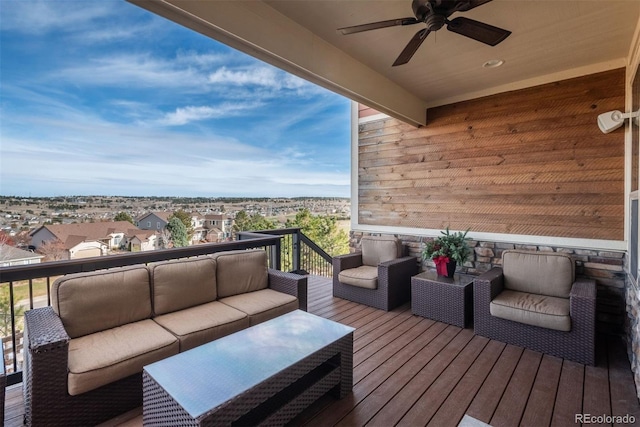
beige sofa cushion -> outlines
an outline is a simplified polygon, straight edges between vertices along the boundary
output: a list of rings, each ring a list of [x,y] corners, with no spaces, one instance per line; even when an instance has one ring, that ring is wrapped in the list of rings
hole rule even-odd
[[[264,289],[258,291],[250,292],[221,299],[220,302],[248,314],[251,326],[265,321],[295,310],[299,308],[298,299],[291,295],[283,293],[270,289]]]
[[[155,315],[159,315],[191,307],[213,301],[217,299],[216,280],[216,262],[210,256],[205,256],[191,259],[169,261],[150,264],[148,267],[150,272],[153,296],[153,307]]]
[[[403,251],[402,242],[394,236],[366,236],[361,238],[361,247],[363,264],[369,266],[376,266],[381,263],[399,258],[403,255]]]
[[[358,267],[341,271],[338,276],[340,282],[344,284],[370,289],[377,289],[378,285],[378,268],[372,266],[365,265]]]
[[[75,338],[151,317],[151,295],[148,269],[144,266],[133,266],[92,272],[66,275],[56,280],[52,287],[52,307],[61,319],[66,331],[71,338]]]
[[[179,338],[181,352],[198,346],[248,327],[250,322],[246,313],[242,312],[220,302],[215,301],[155,317],[153,320]]]
[[[214,254],[213,257],[217,262],[216,271],[218,294],[218,298],[222,298],[230,296],[263,289],[267,288],[268,284],[268,278],[267,255],[264,250],[259,249],[255,250],[227,251]]]
[[[505,290],[490,302],[490,311],[491,315],[505,319],[540,327],[562,331],[571,331],[570,304],[569,299]]]
[[[72,395],[77,395],[97,388],[142,371],[143,366],[178,353],[179,349],[178,340],[170,333],[157,324],[153,320],[147,319],[100,332],[95,333],[70,340],[68,366],[69,370],[68,379],[68,392]]]
[[[575,279],[575,262],[570,256],[562,253],[521,251],[504,251],[502,258],[502,263],[504,278],[504,287],[511,290],[563,298],[568,298]]]

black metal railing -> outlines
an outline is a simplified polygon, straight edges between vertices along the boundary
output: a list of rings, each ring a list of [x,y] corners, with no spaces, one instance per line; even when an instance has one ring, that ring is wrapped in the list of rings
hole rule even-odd
[[[264,230],[237,233],[238,240],[249,238],[263,237],[268,236],[281,236],[282,241],[279,249],[279,254],[270,254],[275,258],[279,257],[281,264],[282,270],[328,277],[332,277],[333,273],[332,260],[331,256],[303,233],[300,228],[284,228],[286,229]],[[272,246],[271,251],[278,251],[276,247]]]
[[[17,266],[0,267],[0,334],[2,338],[2,354],[7,374],[7,385],[15,384],[22,381],[21,367],[23,354],[23,314],[26,310],[51,304],[51,285],[57,277],[67,274],[132,265],[211,254],[223,251],[262,248],[268,252],[268,262],[270,267],[279,270],[332,277],[332,257],[300,231],[299,227],[287,229],[251,231],[237,233],[237,240],[228,242],[204,244],[178,248],[139,252]]]
[[[51,301],[50,287],[58,276],[67,274],[132,265],[211,254],[223,251],[259,248],[266,248],[269,252],[269,264],[272,268],[281,269],[281,237],[262,234],[235,241],[197,245],[180,248],[166,249],[71,260],[57,261],[27,265],[0,267],[0,330],[2,335],[3,357],[7,374],[7,385],[15,384],[22,381],[21,369],[23,340],[23,312],[28,309],[49,305]]]

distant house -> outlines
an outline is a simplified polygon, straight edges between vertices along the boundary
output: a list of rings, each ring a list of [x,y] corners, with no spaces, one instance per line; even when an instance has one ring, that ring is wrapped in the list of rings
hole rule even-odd
[[[20,265],[24,265],[40,263],[43,255],[21,249],[8,245],[0,245],[0,267]]]
[[[159,245],[158,233],[154,230],[145,230],[134,229],[128,230],[126,238],[127,238],[127,242],[128,250],[133,252],[155,250]]]
[[[161,231],[168,225],[169,217],[174,213],[170,212],[150,212],[141,216],[135,220],[136,225],[139,229],[146,230],[152,230]]]
[[[127,235],[133,235],[140,230],[127,221],[118,221],[114,222],[79,223],[71,224],[49,224],[39,227],[31,233],[31,244],[38,250],[44,242],[52,242],[59,240],[62,244],[67,259],[92,257],[106,255],[110,249],[117,249],[127,244]]]
[[[194,212],[191,217],[191,222],[193,233],[191,240],[191,244],[195,244],[201,242],[206,242],[207,230],[204,226],[205,224],[205,217],[197,212]]]
[[[216,242],[230,240],[232,236],[234,220],[232,216],[225,214],[208,214],[204,216],[204,228],[206,232],[205,240],[209,242]]]

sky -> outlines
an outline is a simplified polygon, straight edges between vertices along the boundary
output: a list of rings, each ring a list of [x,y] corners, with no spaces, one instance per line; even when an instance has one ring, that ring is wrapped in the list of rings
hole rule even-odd
[[[292,197],[300,196],[349,197],[350,177],[350,100],[342,97],[122,0],[0,0],[0,195],[11,196],[99,195],[212,197],[227,196]]]

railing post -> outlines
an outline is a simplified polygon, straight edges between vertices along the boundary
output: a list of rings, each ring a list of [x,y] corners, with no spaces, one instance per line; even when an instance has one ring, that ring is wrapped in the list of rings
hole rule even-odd
[[[300,259],[301,261],[301,241],[300,236],[301,230],[298,228],[292,235],[292,255],[293,259],[292,262],[294,271],[299,271],[301,268]]]
[[[275,270],[281,270],[281,241],[280,239],[275,242],[275,245],[271,246],[270,247],[270,258],[271,264]]]

